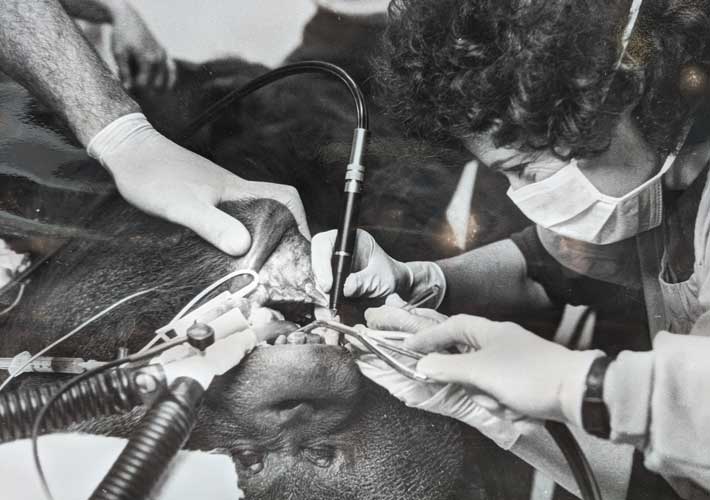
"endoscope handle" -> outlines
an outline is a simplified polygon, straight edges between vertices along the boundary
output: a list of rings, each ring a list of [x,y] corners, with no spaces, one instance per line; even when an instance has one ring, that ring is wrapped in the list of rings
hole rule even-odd
[[[168,391],[149,409],[119,457],[92,495],[90,500],[138,500],[148,498],[178,452],[186,442],[197,418],[197,412],[205,390],[198,382],[190,378],[183,377],[175,380]]]
[[[330,308],[336,315],[343,297],[343,290],[346,279],[350,275],[354,256],[356,235],[360,206],[360,201],[365,172],[365,168],[362,164],[368,132],[363,128],[355,128],[349,164],[346,171],[344,191],[345,197],[341,213],[337,235],[334,243],[331,264],[333,280],[330,297]]]

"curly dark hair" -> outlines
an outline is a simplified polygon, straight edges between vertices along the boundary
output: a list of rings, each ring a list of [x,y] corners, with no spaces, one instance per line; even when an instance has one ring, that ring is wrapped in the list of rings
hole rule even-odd
[[[704,61],[710,35],[709,0],[645,0],[627,54],[618,73],[613,71],[619,55],[621,34],[627,20],[631,0],[394,0],[389,9],[390,23],[384,36],[382,54],[375,62],[383,92],[383,105],[415,135],[448,140],[483,132],[496,126],[494,139],[498,145],[519,143],[524,147],[538,149],[566,146],[576,155],[592,155],[606,149],[619,115],[631,105],[643,135],[660,151],[670,148],[689,109],[678,90],[680,68],[684,63]]]

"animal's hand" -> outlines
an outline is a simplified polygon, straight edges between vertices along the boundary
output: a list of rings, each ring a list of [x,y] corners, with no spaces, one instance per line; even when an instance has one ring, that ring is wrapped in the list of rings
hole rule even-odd
[[[244,255],[251,247],[251,237],[244,225],[215,206],[222,202],[244,199],[269,198],[281,202],[291,210],[303,235],[309,237],[304,208],[297,192],[293,187],[269,183],[251,182],[238,177],[204,158],[181,147],[164,137],[151,126],[142,114],[132,114],[120,118],[109,125],[94,137],[87,148],[91,156],[97,159],[110,171],[120,193],[127,201],[143,211],[187,227],[224,252],[234,256]]]
[[[579,411],[585,378],[593,359],[602,354],[598,351],[575,352],[541,338],[513,323],[494,322],[484,318],[465,315],[457,315],[440,324],[413,335],[404,342],[406,347],[422,353],[432,353],[419,361],[417,370],[439,382],[458,384],[490,395],[503,405],[522,415],[539,419],[573,420],[569,412]],[[448,348],[462,345],[470,346],[471,351],[465,354],[438,354]]]
[[[118,66],[120,78],[126,88],[137,87],[149,87],[158,90],[164,90],[173,86],[176,78],[176,70],[174,62],[168,58],[165,49],[155,38],[141,17],[127,1],[114,2],[112,9],[113,24],[112,41],[112,50]]]

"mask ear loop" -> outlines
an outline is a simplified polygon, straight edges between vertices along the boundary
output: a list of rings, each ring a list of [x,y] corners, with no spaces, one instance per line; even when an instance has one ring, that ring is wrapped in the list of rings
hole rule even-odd
[[[627,53],[629,44],[638,20],[639,14],[644,0],[632,0],[627,23],[622,34],[621,45],[621,50],[616,62],[612,73],[604,86],[602,94],[602,105],[606,102],[613,81],[621,67],[623,60]]]

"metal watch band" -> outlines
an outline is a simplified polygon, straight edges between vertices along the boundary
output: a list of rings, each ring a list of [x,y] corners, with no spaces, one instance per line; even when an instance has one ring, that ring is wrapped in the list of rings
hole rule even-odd
[[[594,360],[591,366],[586,379],[586,387],[584,397],[582,403],[582,422],[584,430],[590,434],[606,439],[610,437],[610,419],[608,409],[603,399],[604,379],[612,358],[605,355]]]

